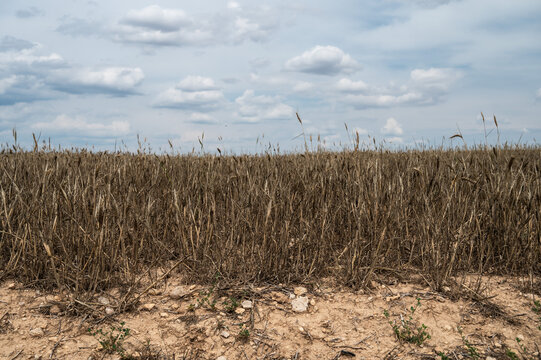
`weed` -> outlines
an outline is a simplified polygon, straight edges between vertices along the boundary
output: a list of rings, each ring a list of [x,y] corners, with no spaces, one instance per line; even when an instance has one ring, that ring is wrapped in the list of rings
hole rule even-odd
[[[130,329],[125,327],[124,328],[125,322],[120,322],[120,326],[111,325],[109,331],[104,331],[100,329],[94,331],[90,328],[88,328],[88,332],[94,337],[95,337],[101,346],[103,351],[109,354],[117,354],[123,358],[125,354],[125,350],[123,344],[125,339],[130,336]]]
[[[232,313],[241,305],[235,297],[229,297],[231,298],[227,299],[223,302],[225,312]]]
[[[244,326],[246,325],[241,324],[240,327],[239,334],[238,332],[237,338],[242,341],[247,341],[250,337],[250,333],[249,329]]]
[[[416,326],[415,322],[413,318],[414,315],[419,306],[421,306],[420,298],[416,298],[417,302],[415,306],[411,306],[409,310],[408,318],[404,319],[401,314],[399,323],[390,319],[390,315],[388,311],[384,309],[384,314],[392,328],[396,336],[399,341],[403,341],[415,344],[421,346],[426,340],[430,339],[430,335],[427,331],[427,327],[425,324],[421,324],[421,326]]]
[[[469,342],[467,338],[463,335],[463,330],[459,327],[458,326],[457,330],[461,336],[463,344],[465,347],[470,357],[474,360],[479,360],[480,356],[478,350],[474,345]]]
[[[450,360],[450,358],[442,352],[438,352],[437,355],[438,356],[440,357],[440,360]]]
[[[538,300],[534,300],[533,302],[532,311],[538,315],[539,316],[538,321],[540,324],[538,325],[538,329],[541,330],[541,302]]]

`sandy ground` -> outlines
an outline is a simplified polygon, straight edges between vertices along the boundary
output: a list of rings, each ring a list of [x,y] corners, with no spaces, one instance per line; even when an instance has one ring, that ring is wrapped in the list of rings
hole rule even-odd
[[[516,279],[485,278],[491,298],[481,303],[465,299],[452,300],[451,292],[436,293],[418,283],[373,284],[373,290],[356,292],[334,286],[314,285],[304,289],[300,287],[275,286],[220,290],[182,284],[180,279],[171,278],[144,294],[136,310],[119,314],[114,311],[121,297],[118,289],[101,294],[92,301],[80,305],[81,313],[73,317],[74,299],[60,293],[43,293],[34,289],[25,289],[18,283],[7,281],[0,285],[0,359],[117,359],[118,355],[104,353],[96,337],[89,334],[88,329],[108,331],[123,321],[130,332],[123,345],[127,354],[135,354],[148,343],[155,354],[172,359],[403,359],[442,359],[436,352],[442,352],[450,359],[471,359],[457,328],[461,327],[463,336],[480,353],[480,359],[504,359],[506,350],[510,349],[519,354],[518,337],[533,359],[539,358],[537,346],[541,347],[541,315],[532,310],[533,299],[539,296],[521,292]],[[431,337],[420,346],[398,341],[389,322],[409,319],[409,309],[417,303],[418,297],[421,304],[412,316],[415,325],[425,324]],[[291,305],[293,301],[308,303],[307,311],[296,313]],[[231,297],[250,301],[235,309],[231,305]],[[93,311],[85,315],[84,306]],[[389,320],[384,315],[385,309],[389,314]]]

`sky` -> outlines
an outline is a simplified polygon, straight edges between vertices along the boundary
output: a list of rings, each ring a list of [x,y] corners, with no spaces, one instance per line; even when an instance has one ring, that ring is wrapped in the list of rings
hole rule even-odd
[[[362,144],[375,142],[401,147],[452,145],[461,139],[449,137],[460,132],[468,144],[499,141],[492,117],[496,116],[501,142],[537,144],[541,135],[541,0],[344,0],[206,1],[2,0],[0,4],[0,143],[14,144],[13,129],[17,131],[17,144],[31,148],[34,138],[64,148],[75,147],[99,150],[135,149],[142,143],[153,152],[168,151],[171,143],[176,151],[189,152],[202,146],[206,152],[252,153],[278,147],[284,151],[303,150],[305,139],[329,148],[349,146],[358,135]]]

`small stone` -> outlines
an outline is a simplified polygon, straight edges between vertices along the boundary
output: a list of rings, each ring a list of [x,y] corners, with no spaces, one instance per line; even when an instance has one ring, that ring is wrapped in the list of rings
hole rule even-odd
[[[244,313],[245,311],[245,309],[241,307],[235,309],[235,313],[240,315]]]
[[[293,311],[298,312],[304,312],[307,310],[308,306],[308,298],[304,296],[301,296],[297,298],[292,300],[291,303]]]
[[[448,286],[444,286],[443,289],[445,292],[450,292],[451,290],[452,289]]]
[[[110,315],[109,316],[114,314],[115,313],[114,309],[110,307],[106,307],[105,311],[106,315]]]
[[[110,302],[109,301],[106,297],[101,296],[98,298],[98,302],[102,305],[109,305]]]
[[[144,304],[141,308],[141,310],[145,311],[149,311],[153,310],[156,306],[155,304],[151,303],[148,303]]]
[[[305,331],[305,329],[301,326],[298,327],[299,332],[304,333]]]
[[[154,296],[158,296],[162,294],[164,292],[160,289],[151,289],[149,292],[150,295]]]
[[[494,345],[496,348],[501,348],[502,346],[502,344],[498,342],[495,342]]]
[[[367,301],[372,301],[373,299],[373,297],[371,296],[369,297],[368,297]]]
[[[58,315],[61,311],[61,310],[57,305],[53,305],[49,310],[49,313],[52,315]]]
[[[226,360],[228,359],[224,356],[220,356],[215,360]]]
[[[164,312],[161,312],[160,315],[160,317],[165,318],[167,318],[169,316],[168,313]]]
[[[524,339],[524,336],[521,334],[517,335],[516,338],[517,338],[521,341],[524,341],[525,337]]]
[[[41,327],[37,327],[35,328],[31,328],[29,332],[30,336],[35,337],[40,337],[44,336],[44,332],[42,328]]]
[[[252,302],[253,301],[247,300],[243,300],[241,304],[242,308],[247,309],[251,309],[253,305]]]
[[[226,339],[230,337],[230,333],[228,331],[224,330],[220,333],[220,336]]]
[[[179,307],[179,305],[175,303],[173,304],[169,307],[173,310],[177,310]]]
[[[487,355],[486,360],[498,360],[496,358],[489,356],[488,357]]]
[[[295,299],[296,295],[292,293],[290,293],[289,296],[290,299]]]
[[[182,286],[178,286],[171,289],[171,291],[169,293],[169,297],[174,300],[177,300],[182,298],[188,294],[188,292]]]
[[[315,300],[313,299],[310,300],[310,305],[313,306],[317,305],[316,304]]]
[[[304,287],[295,287],[294,290],[295,295],[300,296],[301,296],[307,293],[307,289]]]
[[[8,284],[7,287],[10,291],[11,290],[15,289],[16,285],[14,282],[12,282]]]

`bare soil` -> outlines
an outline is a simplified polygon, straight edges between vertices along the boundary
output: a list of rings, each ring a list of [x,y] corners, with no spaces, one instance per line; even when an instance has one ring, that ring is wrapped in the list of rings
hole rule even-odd
[[[182,279],[174,277],[145,293],[137,309],[122,313],[113,313],[121,297],[119,288],[97,295],[95,301],[79,305],[82,313],[72,316],[74,300],[68,294],[43,292],[26,288],[15,282],[7,281],[0,285],[0,359],[117,359],[119,354],[108,354],[102,350],[97,338],[88,333],[88,329],[108,331],[123,321],[130,332],[124,343],[125,353],[135,355],[148,343],[154,354],[169,359],[216,359],[223,355],[227,360],[240,359],[441,359],[436,353],[441,352],[451,359],[471,359],[458,328],[462,328],[462,335],[479,353],[481,359],[504,359],[507,348],[518,354],[517,336],[533,358],[539,358],[537,346],[541,346],[540,315],[532,310],[533,301],[538,295],[521,292],[518,279],[495,277],[482,279],[489,290],[484,299],[458,298],[452,288],[438,294],[418,283],[374,283],[371,290],[357,291],[324,284],[309,286],[305,295],[309,303],[307,312],[293,312],[291,302],[296,296],[294,286],[247,287],[236,289],[215,289],[182,283]],[[389,322],[409,319],[410,307],[417,303],[418,297],[421,304],[412,316],[415,326],[425,324],[431,337],[420,346],[398,341]],[[252,301],[252,308],[244,309],[240,305],[234,312],[227,302],[233,298]],[[384,315],[384,310],[389,312],[389,320]],[[297,287],[297,294],[304,292]],[[84,314],[85,306],[90,311]]]

